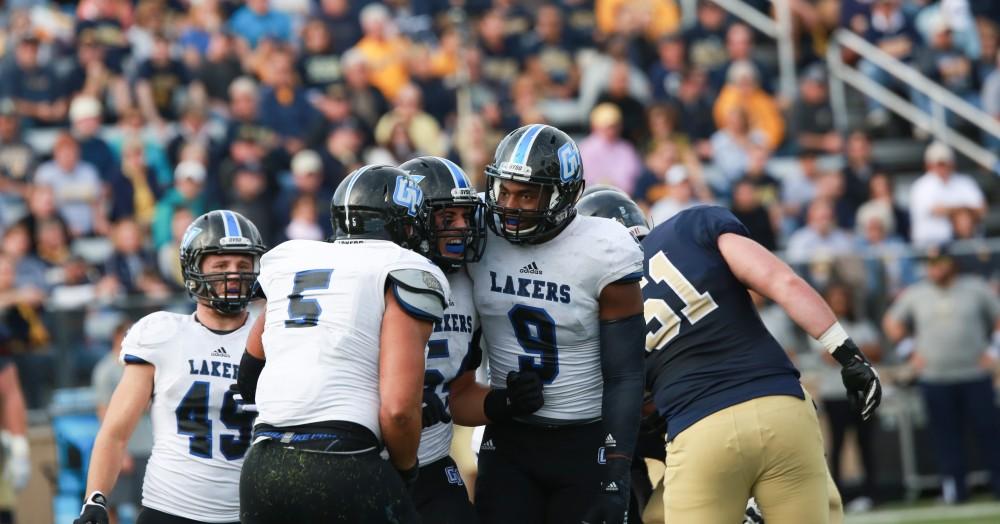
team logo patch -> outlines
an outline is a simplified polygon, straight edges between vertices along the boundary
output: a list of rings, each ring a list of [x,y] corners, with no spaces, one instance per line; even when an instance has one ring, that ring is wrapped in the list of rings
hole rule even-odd
[[[560,167],[560,180],[565,183],[573,181],[580,177],[580,173],[581,157],[578,149],[573,142],[567,142],[560,147],[558,151],[558,156]]]
[[[407,208],[408,215],[413,216],[417,216],[417,210],[422,202],[423,196],[423,192],[417,184],[417,181],[412,177],[401,175],[397,176],[395,188],[393,195],[393,202],[398,205]]]
[[[457,469],[453,466],[447,466],[444,470],[446,476],[449,484],[464,486],[464,483]]]
[[[443,289],[440,282],[432,274],[427,272],[423,272],[422,277],[423,282],[426,287],[432,290],[437,291],[443,293]]]

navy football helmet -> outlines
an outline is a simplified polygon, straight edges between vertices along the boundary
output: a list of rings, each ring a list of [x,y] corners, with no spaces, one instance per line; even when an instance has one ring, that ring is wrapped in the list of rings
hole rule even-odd
[[[267,250],[256,226],[241,214],[227,210],[215,210],[202,215],[193,221],[187,229],[180,243],[180,261],[185,287],[189,295],[197,301],[207,304],[222,315],[234,315],[244,311],[252,298],[259,270],[260,257]],[[212,254],[223,254],[250,255],[253,260],[252,272],[224,272],[206,273],[201,266],[205,256]]]
[[[421,253],[447,272],[458,271],[465,263],[475,263],[481,259],[485,247],[486,235],[483,211],[485,207],[468,177],[460,167],[448,159],[431,156],[424,156],[406,162],[399,167],[416,181],[422,190],[424,198],[418,217],[427,242],[422,246]],[[444,221],[439,225],[436,213],[451,208],[459,208],[467,211],[465,227],[454,227],[450,222]],[[440,240],[445,240],[445,253],[441,251]]]
[[[623,192],[615,188],[608,186],[608,188],[593,192],[581,198],[576,205],[577,212],[581,215],[613,219],[624,225],[635,238],[640,241],[649,234],[651,228],[646,216],[638,205]]]
[[[371,165],[360,168],[349,175],[338,186],[331,201],[331,218],[337,239],[372,239],[389,240],[405,248],[417,250],[423,240],[418,221],[418,215],[423,202],[423,192],[415,180],[398,168],[381,165]]]
[[[514,243],[540,243],[552,238],[568,225],[575,215],[574,206],[584,186],[582,163],[578,147],[568,135],[555,127],[539,124],[520,127],[506,136],[496,150],[494,161],[485,168],[488,185],[486,204],[492,215],[486,222],[495,233]],[[529,210],[503,205],[499,198],[503,180],[529,184],[538,187],[538,209]]]

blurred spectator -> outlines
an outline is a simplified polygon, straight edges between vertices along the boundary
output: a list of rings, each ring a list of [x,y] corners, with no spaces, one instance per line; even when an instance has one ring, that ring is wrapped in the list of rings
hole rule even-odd
[[[563,16],[559,7],[552,4],[542,4],[538,8],[533,32],[525,36],[525,49],[527,58],[526,69],[540,87],[542,98],[570,99],[575,97],[580,78],[580,74],[575,57],[579,46],[579,37],[564,25]]]
[[[28,36],[19,41],[14,51],[14,58],[0,81],[0,90],[14,100],[18,114],[32,126],[50,126],[62,123],[66,113],[66,101],[61,87],[54,72],[48,64],[39,63],[39,40],[33,36]]]
[[[582,159],[584,175],[587,184],[606,184],[615,186],[629,193],[633,191],[636,181],[640,174],[641,161],[633,145],[621,138],[622,115],[618,107],[609,103],[603,103],[594,108],[590,115],[591,133],[578,143]]]
[[[676,0],[653,0],[641,2],[635,2],[627,0],[595,0],[595,12],[598,30],[603,34],[608,35],[616,33],[639,34],[652,41],[679,29],[681,20],[679,7]]]
[[[809,205],[805,226],[794,233],[789,237],[786,252],[788,259],[795,263],[808,263],[824,259],[828,260],[833,258],[851,253],[854,247],[854,240],[852,234],[837,227],[834,215],[833,205],[830,201],[818,199]]]
[[[408,69],[411,81],[419,90],[422,95],[422,105],[424,110],[442,126],[452,125],[457,103],[455,90],[448,86],[439,78],[433,74],[430,50],[425,46],[416,46],[410,50],[408,60]]]
[[[839,228],[850,230],[854,228],[856,216],[856,208],[845,197],[845,193],[843,175],[838,171],[825,171],[816,179],[816,199],[822,199],[831,202],[834,207],[834,213],[836,222]]]
[[[274,39],[281,42],[290,42],[293,35],[291,18],[287,14],[269,9],[270,0],[248,0],[245,5],[237,10],[229,20],[228,25],[233,34],[237,35],[249,48],[255,48],[264,39]]]
[[[332,98],[346,102],[350,113],[363,122],[367,133],[371,133],[380,119],[389,109],[389,105],[385,96],[372,83],[369,78],[369,66],[363,54],[356,49],[347,52],[340,58],[344,73],[345,84],[341,86],[335,84],[329,88],[328,95]]]
[[[378,3],[372,3],[365,6],[360,13],[360,20],[364,36],[357,43],[354,48],[363,56],[368,67],[370,82],[388,99],[395,99],[399,90],[409,82],[405,64],[406,41],[392,34],[390,15],[386,7]]]
[[[272,196],[267,193],[267,177],[260,166],[252,164],[238,166],[233,176],[233,182],[226,199],[226,207],[243,215],[258,227],[265,245],[271,246],[275,245],[273,235],[276,225],[282,222],[274,213]]]
[[[28,188],[29,179],[37,160],[36,154],[32,147],[24,141],[13,101],[6,98],[0,100],[0,202],[13,201],[23,199]],[[4,213],[0,211],[0,223],[17,217],[9,217]]]
[[[830,473],[839,490],[845,497],[845,502],[853,506],[872,507],[871,497],[877,492],[877,469],[873,436],[877,419],[863,420],[849,401],[843,387],[839,364],[823,346],[810,338],[810,348],[820,356],[822,368],[820,372],[819,391],[820,402],[830,424],[831,446],[828,458]],[[855,303],[850,286],[835,282],[824,291],[823,296],[842,326],[869,361],[877,365],[881,359],[881,350],[878,333],[874,325],[856,311]],[[864,476],[859,498],[852,501],[846,497],[847,489],[842,480],[841,467],[844,451],[845,438],[849,429],[854,429]]]
[[[11,226],[4,231],[0,245],[0,250],[14,266],[15,274],[15,286],[20,287],[29,287],[41,290],[46,290],[45,265],[38,257],[32,254],[31,249],[33,239],[30,235],[30,231],[25,224],[19,223]]]
[[[951,222],[957,249],[954,257],[958,273],[977,275],[994,285],[1000,277],[1000,255],[994,253],[982,237],[982,230],[978,216],[975,212],[967,208],[961,208],[952,212],[949,218]]]
[[[348,174],[361,167],[363,161],[361,156],[364,139],[356,121],[348,120],[331,130],[323,144],[323,148],[319,151],[322,161],[324,173],[323,182],[323,188],[331,194],[339,184]]]
[[[729,68],[735,63],[745,62],[751,65],[762,88],[769,93],[773,93],[772,79],[776,76],[774,72],[762,62],[756,58],[754,51],[754,35],[752,30],[746,25],[742,23],[734,23],[729,26],[726,32],[726,38],[725,42],[727,55],[727,61],[712,72],[710,77],[713,89],[718,92],[722,89],[727,81]]]
[[[678,108],[681,128],[688,137],[698,155],[703,161],[712,158],[711,137],[716,130],[714,120],[712,116],[713,102],[707,88],[707,75],[702,69],[687,69],[683,76],[675,103]]]
[[[646,153],[640,176],[637,180],[632,193],[633,199],[648,212],[649,207],[669,193],[669,187],[666,180],[666,173],[672,166],[683,164],[678,146],[671,142],[659,142]]]
[[[802,76],[799,87],[799,96],[794,103],[790,112],[792,119],[790,123],[798,148],[802,150],[808,149],[823,154],[836,154],[841,152],[844,142],[839,132],[834,129],[833,113],[828,99],[826,74],[821,65],[815,64],[808,68]]]
[[[727,75],[727,83],[720,93],[713,107],[713,114],[716,124],[721,127],[726,121],[733,108],[741,108],[746,112],[748,123],[751,129],[760,131],[765,139],[765,145],[772,150],[777,148],[783,140],[785,129],[784,121],[776,101],[759,86],[759,80],[751,63],[744,61],[730,65]]]
[[[162,189],[172,185],[173,173],[172,163],[168,159],[163,136],[159,133],[146,126],[141,111],[133,106],[124,109],[116,125],[110,129],[106,127],[101,135],[115,153],[116,157],[120,159],[122,155],[123,144],[128,140],[139,139],[143,144],[145,160],[156,174],[157,183]]]
[[[302,42],[303,48],[297,60],[296,67],[302,83],[307,89],[323,91],[332,84],[342,80],[342,73],[340,61],[340,53],[335,52],[327,24],[322,19],[312,18],[307,21],[303,30]]]
[[[292,202],[289,222],[284,232],[284,236],[291,240],[299,239],[308,240],[322,240],[326,238],[318,216],[318,207],[315,200],[309,195],[302,194]]]
[[[175,120],[178,114],[177,107],[178,99],[184,95],[189,79],[189,74],[184,64],[171,56],[171,42],[164,33],[155,35],[153,51],[149,59],[139,65],[135,87],[138,104],[147,122],[161,127],[170,121]]]
[[[895,233],[895,223],[891,207],[877,205],[864,206],[858,211],[856,229],[865,272],[864,284],[866,309],[875,319],[886,310],[890,301],[901,291],[916,280],[915,266],[909,246]]]
[[[606,90],[600,95],[597,101],[598,104],[609,103],[617,107],[622,117],[622,123],[621,136],[637,147],[648,135],[645,119],[645,105],[638,99],[631,95],[629,85],[630,65],[626,62],[621,61],[615,63],[612,67]]]
[[[82,160],[94,166],[102,180],[106,182],[113,179],[118,169],[118,161],[111,147],[100,137],[102,110],[100,102],[94,97],[82,95],[73,99],[69,111],[69,118],[73,135],[80,147],[80,156]]]
[[[282,51],[271,54],[269,61],[265,84],[268,86],[261,90],[258,113],[261,123],[278,135],[287,153],[291,155],[304,147],[304,139],[310,129],[315,123],[315,110],[306,98],[306,92],[301,86],[295,73],[293,61],[290,51]]]
[[[884,223],[886,236],[897,236],[904,240],[909,237],[909,213],[895,202],[890,178],[885,173],[876,173],[869,179],[869,185],[871,198],[858,208],[856,222],[860,228],[864,226],[863,214],[870,216],[876,212],[880,216],[887,216],[889,220]],[[877,209],[877,211],[869,210],[871,208]]]
[[[750,233],[750,237],[768,249],[773,251],[777,248],[776,231],[775,223],[767,208],[761,205],[758,193],[752,181],[745,178],[740,180],[733,186],[732,207],[733,214],[745,225]]]
[[[485,12],[478,22],[479,47],[481,51],[482,70],[484,79],[493,84],[502,88],[510,86],[512,81],[517,77],[525,56],[516,36],[505,34],[503,16],[496,10]]]
[[[806,206],[816,198],[817,188],[817,181],[821,177],[816,155],[807,151],[798,156],[798,169],[788,174],[783,178],[781,199],[783,208],[783,215],[792,223],[797,226],[805,212]]]
[[[94,166],[80,159],[80,147],[74,138],[66,132],[58,136],[53,147],[53,160],[39,165],[33,180],[35,184],[48,185],[53,188],[58,207],[75,237],[96,234],[105,234],[108,229],[107,219],[103,212],[103,190],[100,178]]]
[[[116,172],[115,178],[111,182],[111,217],[113,221],[123,218],[134,218],[140,225],[147,227],[153,220],[157,200],[163,193],[158,183],[156,174],[147,163],[145,156],[145,147],[139,138],[133,138],[126,141],[122,147],[121,169]]]
[[[925,75],[955,95],[974,105],[979,106],[979,82],[972,62],[962,49],[956,47],[952,34],[952,29],[942,15],[931,22],[929,46],[917,50],[914,58],[915,66]],[[912,87],[910,95],[915,104],[929,114],[932,110],[930,98]],[[955,120],[954,114],[949,111],[946,120],[953,125]]]
[[[180,260],[180,246],[185,232],[195,218],[190,209],[178,205],[174,210],[171,220],[170,228],[171,236],[169,242],[157,249],[156,256],[160,276],[168,286],[177,291],[186,291]]]
[[[721,172],[725,179],[725,187],[741,176],[747,169],[751,152],[754,148],[766,148],[766,138],[763,132],[750,126],[747,114],[743,108],[737,106],[729,109],[716,132],[711,136],[711,149],[715,167]]]
[[[126,29],[126,35],[129,45],[129,58],[136,63],[142,63],[152,56],[155,45],[156,34],[163,32],[167,15],[165,5],[158,1],[146,1],[136,2],[134,23]],[[199,10],[197,6],[192,6],[192,12]]]
[[[911,20],[901,8],[901,0],[874,0],[864,36],[869,42],[896,59],[908,62],[919,43],[919,37]],[[863,59],[859,64],[859,70],[868,77],[888,88],[902,87],[900,81],[868,60]],[[867,98],[868,111],[867,120],[868,124],[874,127],[880,127],[889,123],[889,114],[879,102],[872,98]]]
[[[106,66],[113,75],[118,76],[122,74],[123,67],[128,55],[130,47],[124,27],[132,22],[132,3],[118,0],[103,0],[89,1],[85,0],[78,5],[77,12],[76,36],[78,40],[92,38],[102,48],[102,52]]]
[[[56,275],[61,271],[62,267],[71,257],[68,234],[62,221],[55,219],[48,219],[39,223],[37,233],[33,240],[36,247],[35,255],[39,261],[43,263],[46,269],[45,283],[49,289],[62,278],[54,276],[53,269]]]
[[[985,216],[986,204],[983,194],[978,185],[971,177],[954,172],[954,155],[950,147],[940,142],[934,142],[926,149],[924,157],[927,172],[912,184],[909,201],[912,225],[911,238],[914,243],[921,246],[926,246],[947,241],[954,237],[948,217],[953,210],[960,208],[970,208],[979,217]]]
[[[38,235],[41,223],[47,221],[57,221],[61,224],[68,239],[70,235],[70,231],[56,206],[55,196],[52,187],[45,185],[31,185],[28,190],[27,199],[27,214],[17,222],[27,228],[31,240],[29,252],[37,256],[37,247],[34,240]]]
[[[277,138],[275,132],[261,123],[259,108],[260,103],[260,91],[256,82],[248,77],[240,77],[233,81],[229,88],[229,96],[230,100],[228,124],[226,135],[226,145],[231,156],[238,156],[237,151],[233,150],[234,142],[241,140],[258,144],[267,149],[277,146]],[[242,157],[239,161],[246,161]]]
[[[323,164],[320,155],[311,150],[304,150],[296,154],[292,161],[292,186],[282,188],[274,204],[273,213],[267,212],[274,217],[275,233],[280,230],[286,233],[291,230],[290,222],[294,220],[293,214],[296,204],[303,205],[300,201],[307,197],[313,201],[313,208],[311,213],[315,218],[306,222],[316,224],[320,229],[319,239],[329,238],[333,233],[329,204],[333,194],[324,184]],[[304,207],[300,211],[300,219],[309,217],[308,208]],[[296,228],[302,228],[301,222]],[[294,229],[302,233],[301,229]],[[288,239],[294,238],[288,235]]]
[[[697,18],[695,25],[685,30],[684,37],[687,44],[690,62],[694,65],[707,71],[712,71],[722,66],[727,60],[727,54],[725,46],[725,40],[727,25],[727,13],[711,0],[699,0],[696,14]]]
[[[189,210],[193,216],[199,216],[207,211],[203,189],[206,177],[205,167],[201,164],[193,161],[184,161],[177,165],[174,175],[174,186],[157,202],[153,223],[151,224],[153,245],[157,251],[173,239],[172,224],[172,218],[177,208],[183,207]]]
[[[332,48],[334,52],[343,53],[360,40],[362,33],[357,14],[353,11],[350,0],[319,0],[319,18],[327,25],[332,41]]]
[[[932,250],[927,269],[927,278],[905,290],[883,319],[883,330],[892,341],[897,342],[910,335],[914,336],[914,349],[908,360],[917,374],[929,420],[928,424],[941,475],[944,500],[949,503],[964,502],[969,496],[966,479],[964,432],[971,427],[978,443],[980,464],[990,470],[994,497],[1000,497],[1000,449],[996,445],[1000,437],[992,377],[997,365],[996,353],[1000,347],[1000,302],[992,289],[979,277],[957,275],[955,263],[946,247]],[[993,345],[987,336],[992,332]]]
[[[661,38],[657,45],[658,60],[652,65],[648,73],[652,86],[654,98],[661,101],[667,101],[676,98],[686,69],[687,69],[686,46],[684,39],[678,32]]]
[[[761,320],[768,331],[791,358],[795,359],[796,355],[808,344],[803,339],[802,333],[792,321],[784,310],[778,305],[752,290],[747,290],[757,310]]]
[[[770,172],[768,165],[770,155],[765,147],[751,147],[749,151],[748,163],[740,180],[749,182],[752,186],[760,205],[779,218],[781,217],[782,182]]]
[[[212,33],[206,55],[199,65],[192,73],[192,81],[189,92],[195,102],[201,104],[209,106],[218,111],[227,107],[230,100],[230,86],[240,75],[243,70],[234,48],[233,37],[225,33]]]
[[[996,120],[1000,120],[1000,53],[996,53],[996,58],[993,64],[993,70],[988,74],[984,80],[981,92],[981,101],[983,110],[991,117]],[[1000,146],[1000,138],[996,137],[989,133],[984,133],[985,141],[992,149],[997,150]]]
[[[872,156],[872,146],[868,136],[863,131],[853,131],[848,135],[845,146],[845,156],[846,164],[843,170],[845,186],[845,197],[856,206],[862,205],[869,197],[869,186],[870,180],[879,169]]]
[[[180,162],[180,152],[184,145],[195,143],[199,144],[208,152],[210,161],[214,161],[221,148],[218,138],[219,133],[209,120],[202,106],[190,102],[184,109],[178,122],[174,127],[174,135],[167,145],[166,152],[171,165],[175,165]]]
[[[394,108],[380,119],[375,129],[376,142],[396,151],[404,151],[396,146],[405,138],[416,157],[422,154],[438,156],[446,155],[446,140],[436,120],[422,110],[422,95],[419,88],[412,84],[408,84],[400,88],[394,102]],[[410,158],[397,158],[400,162],[404,162]]]
[[[153,431],[151,419],[148,413],[141,417],[129,440],[119,476],[112,491],[108,495],[109,513],[116,518],[125,505],[131,505],[134,512],[141,503],[141,490],[147,462],[152,450],[153,440]],[[109,349],[94,366],[91,377],[91,384],[95,393],[97,419],[103,421],[114,392],[122,378],[124,367],[119,361],[119,354],[121,350],[121,344],[132,322],[124,321],[114,328]]]
[[[491,128],[484,118],[477,114],[472,114],[459,119],[454,136],[452,151],[449,155],[469,176],[475,187],[480,188],[485,188],[484,174],[486,165],[492,162],[496,148],[502,138],[501,134],[495,129]]]
[[[13,512],[18,493],[24,489],[30,479],[32,467],[29,444],[27,436],[28,426],[27,408],[18,375],[17,365],[7,356],[0,356],[0,411],[3,415],[0,423],[0,444],[5,452],[4,463],[4,474],[0,481],[0,521],[11,523],[15,522]],[[0,328],[0,349],[5,343],[3,332]],[[0,295],[0,309],[4,299]]]
[[[40,287],[19,283],[15,268],[17,263],[7,252],[0,252],[0,334],[0,350],[3,356],[12,356],[18,368],[26,404],[30,410],[43,407],[45,393],[51,382],[51,364],[43,353],[49,341],[49,334],[41,319],[41,307],[46,296]]]
[[[132,103],[130,89],[128,83],[120,71],[112,71],[108,66],[105,60],[105,50],[94,35],[90,33],[83,33],[76,39],[76,55],[72,58],[70,70],[62,77],[63,91],[71,97],[84,96],[92,97],[98,100],[111,100],[111,105],[108,112],[112,114],[119,114]]]
[[[667,195],[654,203],[650,210],[650,217],[654,224],[659,224],[669,219],[678,213],[694,206],[711,202],[711,196],[704,187],[704,184],[691,173],[682,165],[675,165],[666,172],[665,179],[668,185]]]
[[[142,230],[136,222],[130,219],[122,219],[113,225],[111,237],[113,252],[104,265],[105,278],[113,280],[128,295],[139,295],[161,298],[169,294],[169,290],[158,275],[155,258],[152,253],[144,248],[144,240]]]
[[[698,161],[691,147],[688,137],[678,129],[678,112],[673,105],[654,104],[645,109],[647,135],[641,148],[646,151],[656,147],[661,142],[671,142],[677,147],[679,155],[686,161],[694,162]]]

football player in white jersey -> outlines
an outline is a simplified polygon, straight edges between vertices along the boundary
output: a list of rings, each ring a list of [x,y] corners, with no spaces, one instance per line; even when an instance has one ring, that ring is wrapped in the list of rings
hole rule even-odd
[[[419,251],[445,271],[451,287],[452,297],[441,321],[436,323],[427,348],[424,391],[423,430],[418,454],[421,464],[420,475],[410,491],[424,524],[474,524],[477,520],[462,478],[454,461],[449,455],[453,431],[452,414],[449,409],[450,397],[475,390],[490,391],[476,383],[475,372],[481,362],[479,323],[472,296],[472,284],[464,268],[466,264],[479,261],[485,248],[486,228],[483,216],[484,207],[466,174],[450,160],[436,157],[419,157],[399,166],[418,182],[425,195],[419,221],[427,233],[427,242]],[[530,413],[542,405],[541,381],[534,380],[534,388],[527,389],[529,407],[521,408]],[[486,421],[480,416],[470,422],[461,419],[465,413],[460,408],[456,414],[457,420],[469,424],[482,424]],[[522,395],[511,399],[520,406],[526,402]]]
[[[76,524],[108,524],[105,495],[112,490],[119,473],[128,440],[149,401],[155,441],[144,479],[139,524],[228,523],[239,522],[238,486],[241,464],[250,442],[253,414],[244,412],[230,389],[238,375],[240,362],[251,325],[247,311],[265,247],[255,225],[238,213],[219,209],[200,216],[188,227],[181,242],[180,259],[187,292],[197,303],[195,314],[185,315],[167,312],[151,313],[137,322],[123,339],[120,358],[125,364],[124,374],[111,399],[92,452],[87,481],[88,496]]]
[[[637,435],[643,390],[643,312],[639,281],[642,271],[642,250],[626,228],[614,221],[577,215],[574,206],[584,186],[578,146],[563,132],[548,125],[529,125],[513,131],[499,145],[493,163],[487,166],[487,224],[493,232],[481,262],[469,265],[493,385],[504,382],[511,372],[538,376],[544,384],[544,405],[536,413],[499,420],[490,414],[480,449],[476,496],[477,513],[483,523],[623,523],[629,499],[629,470]]]
[[[267,309],[252,330],[239,376],[239,388],[247,402],[255,402],[259,412],[252,445],[240,479],[242,524],[416,522],[420,519],[404,485],[413,482],[419,470],[417,454],[421,430],[425,348],[435,322],[441,320],[450,296],[448,281],[438,267],[411,249],[425,241],[417,222],[423,194],[417,183],[401,170],[386,166],[367,166],[352,173],[336,188],[331,212],[338,232],[335,242],[293,240],[281,244],[262,257],[259,283],[267,299]],[[379,456],[383,442],[388,451],[389,462]]]

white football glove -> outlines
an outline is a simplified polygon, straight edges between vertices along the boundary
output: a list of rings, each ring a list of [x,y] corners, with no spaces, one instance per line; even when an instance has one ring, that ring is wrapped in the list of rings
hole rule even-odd
[[[26,436],[3,431],[0,436],[4,451],[5,462],[2,475],[13,487],[16,493],[25,488],[31,476],[31,466],[29,445]]]

